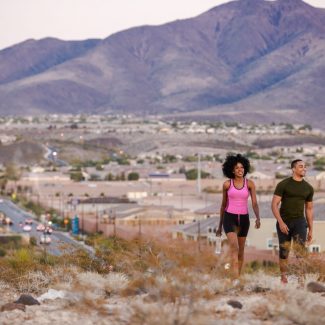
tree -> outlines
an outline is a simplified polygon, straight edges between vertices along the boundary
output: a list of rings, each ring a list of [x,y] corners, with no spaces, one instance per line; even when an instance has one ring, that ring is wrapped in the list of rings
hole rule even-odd
[[[198,175],[198,170],[196,169],[191,169],[187,171],[186,170],[185,176],[186,174],[186,179],[189,180],[193,180],[197,179]],[[204,179],[210,176],[210,174],[204,171],[201,171],[201,178]]]
[[[113,181],[114,179],[114,177],[112,173],[110,173],[106,175],[105,178],[106,181]]]
[[[4,177],[9,180],[16,181],[18,181],[20,179],[21,175],[21,171],[13,164],[7,164],[5,168]]]
[[[128,180],[131,181],[135,181],[139,180],[139,173],[135,172],[132,172],[128,174]]]
[[[97,164],[96,165],[96,170],[98,171],[102,171],[104,169],[102,165],[99,163]]]
[[[71,172],[70,175],[70,179],[75,181],[79,182],[83,180],[84,180],[84,178],[81,172]]]

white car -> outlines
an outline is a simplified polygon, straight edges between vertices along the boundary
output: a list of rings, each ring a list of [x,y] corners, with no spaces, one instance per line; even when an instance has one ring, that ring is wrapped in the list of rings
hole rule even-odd
[[[52,234],[53,231],[51,227],[45,227],[44,231],[43,229],[44,233],[48,234]]]
[[[38,224],[40,225],[37,225],[36,229],[37,231],[41,231],[41,232],[45,231],[45,226],[42,224]]]
[[[51,238],[49,236],[45,235],[41,235],[40,239],[40,243],[43,244],[50,244],[51,242]]]
[[[30,232],[32,228],[30,225],[26,225],[23,227],[23,231],[28,232]]]

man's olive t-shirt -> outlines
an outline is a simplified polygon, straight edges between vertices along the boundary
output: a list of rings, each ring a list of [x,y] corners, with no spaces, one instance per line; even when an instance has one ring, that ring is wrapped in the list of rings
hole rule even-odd
[[[300,181],[296,181],[291,177],[278,183],[275,190],[274,195],[280,196],[282,198],[281,201],[280,214],[283,220],[290,220],[295,218],[304,217],[305,202],[312,202],[313,198],[314,191],[312,186],[304,180]]]

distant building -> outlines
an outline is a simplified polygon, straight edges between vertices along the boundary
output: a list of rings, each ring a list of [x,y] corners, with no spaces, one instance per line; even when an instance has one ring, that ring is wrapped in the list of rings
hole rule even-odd
[[[219,217],[212,217],[205,219],[197,220],[194,222],[177,226],[173,229],[172,234],[173,238],[181,238],[187,240],[198,240],[199,237],[202,240],[206,240],[209,244],[213,244],[216,240],[215,230],[219,222]],[[261,250],[273,250],[275,253],[278,249],[278,239],[276,229],[276,222],[275,218],[261,218],[261,229],[255,229],[254,224],[254,218],[251,218],[251,226],[248,235],[246,245]],[[325,218],[319,217],[314,220],[314,241],[308,246],[309,252],[316,253],[325,252],[325,238],[323,235],[325,232]]]
[[[32,173],[24,173],[21,178],[22,181],[26,181],[43,182],[70,182],[70,176],[68,175],[57,172],[45,172],[41,173],[39,172],[35,173],[31,172]]]
[[[165,180],[172,181],[185,181],[186,179],[186,178],[185,174],[173,174],[156,172],[154,173],[152,173],[148,174],[147,178],[148,180],[157,181],[167,181]]]

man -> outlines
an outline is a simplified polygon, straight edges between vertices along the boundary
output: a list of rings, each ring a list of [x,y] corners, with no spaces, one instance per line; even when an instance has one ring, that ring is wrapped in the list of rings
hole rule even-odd
[[[276,227],[279,240],[279,263],[282,283],[287,283],[288,258],[291,244],[291,240],[293,240],[298,252],[297,257],[302,256],[305,251],[305,241],[312,242],[313,222],[313,197],[314,191],[312,186],[303,179],[306,173],[306,165],[302,160],[298,159],[291,162],[292,176],[278,183],[275,190],[272,202],[272,211],[277,221]],[[307,232],[307,223],[308,225],[308,235]],[[281,208],[278,207],[281,202]]]

